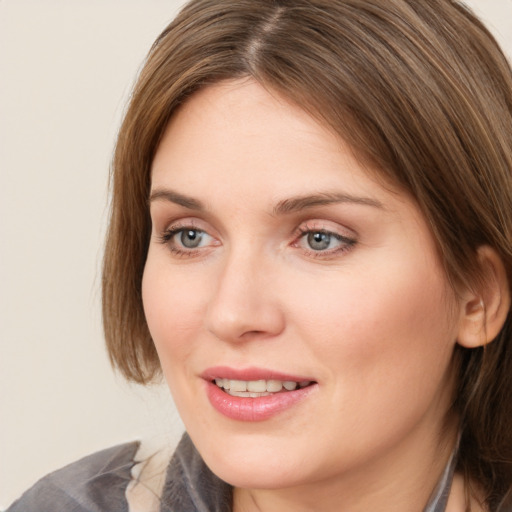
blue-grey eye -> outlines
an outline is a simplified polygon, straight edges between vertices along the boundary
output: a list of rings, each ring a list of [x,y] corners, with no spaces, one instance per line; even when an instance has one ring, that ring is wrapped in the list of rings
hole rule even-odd
[[[331,243],[331,234],[324,232],[311,232],[307,234],[307,242],[310,248],[316,251],[321,251],[325,250],[329,248]]]
[[[193,249],[199,247],[203,238],[203,232],[198,230],[190,229],[184,229],[179,236],[179,240],[182,245],[186,248]]]

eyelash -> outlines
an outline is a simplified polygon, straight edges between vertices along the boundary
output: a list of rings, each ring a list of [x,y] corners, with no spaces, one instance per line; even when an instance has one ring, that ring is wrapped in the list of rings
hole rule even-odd
[[[176,246],[171,243],[174,236],[175,236],[186,231],[195,231],[199,233],[205,234],[209,236],[207,232],[193,225],[178,225],[169,227],[163,234],[159,236],[159,242],[165,245],[167,245],[172,254],[178,257],[193,257],[199,253],[202,248],[194,249],[182,249]]]
[[[300,248],[300,241],[307,236],[311,234],[322,234],[333,238],[343,245],[334,249],[324,250],[302,249],[308,257],[329,259],[328,258],[350,251],[356,245],[357,240],[323,228],[319,228],[306,225],[298,228],[294,235],[294,240],[291,245],[296,248]],[[162,244],[167,245],[172,254],[178,257],[194,257],[205,248],[198,248],[182,249],[171,243],[173,238],[177,235],[186,231],[194,231],[201,234],[209,236],[207,232],[191,224],[189,225],[178,225],[169,227],[160,237],[158,241]]]
[[[298,247],[301,240],[311,234],[320,234],[327,235],[342,243],[342,245],[334,249],[324,250],[303,249],[309,257],[326,259],[342,254],[351,250],[356,245],[357,239],[344,236],[334,231],[323,228],[313,227],[307,225],[297,229],[295,240],[292,245]]]

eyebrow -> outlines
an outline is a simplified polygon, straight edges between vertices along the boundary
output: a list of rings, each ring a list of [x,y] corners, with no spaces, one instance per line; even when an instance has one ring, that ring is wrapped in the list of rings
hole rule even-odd
[[[376,199],[343,193],[320,193],[316,194],[300,196],[289,198],[279,201],[273,209],[273,215],[281,215],[288,214],[314,207],[323,206],[332,204],[345,203],[368,206],[381,209],[385,209],[382,203]],[[201,201],[169,189],[159,189],[153,191],[150,195],[149,202],[164,200],[181,206],[191,210],[202,211],[207,210]]]
[[[149,203],[160,200],[168,201],[192,210],[203,211],[205,210],[204,204],[196,199],[190,197],[168,189],[155,189],[150,195],[149,199]]]
[[[381,202],[372,198],[356,196],[350,194],[336,193],[322,193],[291,198],[280,201],[274,208],[273,213],[276,215],[292,213],[306,209],[321,206],[340,203],[345,203],[363,205],[381,209],[385,209]]]

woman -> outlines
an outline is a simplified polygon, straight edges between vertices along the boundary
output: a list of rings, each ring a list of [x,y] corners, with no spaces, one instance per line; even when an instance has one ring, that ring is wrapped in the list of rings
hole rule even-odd
[[[511,511],[512,459],[510,281],[512,269],[512,72],[499,48],[482,24],[463,6],[452,1],[297,0],[197,0],[190,3],[156,41],[136,85],[119,137],[113,165],[113,204],[104,265],[103,298],[105,334],[112,362],[128,379],[145,384],[163,373],[188,431],[171,460],[158,456],[142,461],[138,445],[125,445],[94,455],[42,480],[8,510],[192,510],[274,511],[278,510]]]

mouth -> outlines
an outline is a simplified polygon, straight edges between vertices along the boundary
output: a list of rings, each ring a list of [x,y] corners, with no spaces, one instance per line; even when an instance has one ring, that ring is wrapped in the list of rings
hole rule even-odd
[[[314,381],[306,380],[297,381],[291,380],[279,380],[273,379],[267,380],[263,379],[255,380],[239,380],[224,378],[216,378],[210,381],[227,394],[231,396],[239,397],[256,398],[270,396],[279,393],[285,393],[308,387],[314,384]]]
[[[315,396],[319,389],[318,382],[304,375],[294,375],[278,372],[274,370],[251,367],[252,368],[238,368],[223,366],[218,366],[205,371],[201,376],[206,385],[205,389],[207,397],[214,409],[222,415],[230,419],[245,422],[255,422],[267,420],[297,406],[311,396]]]

